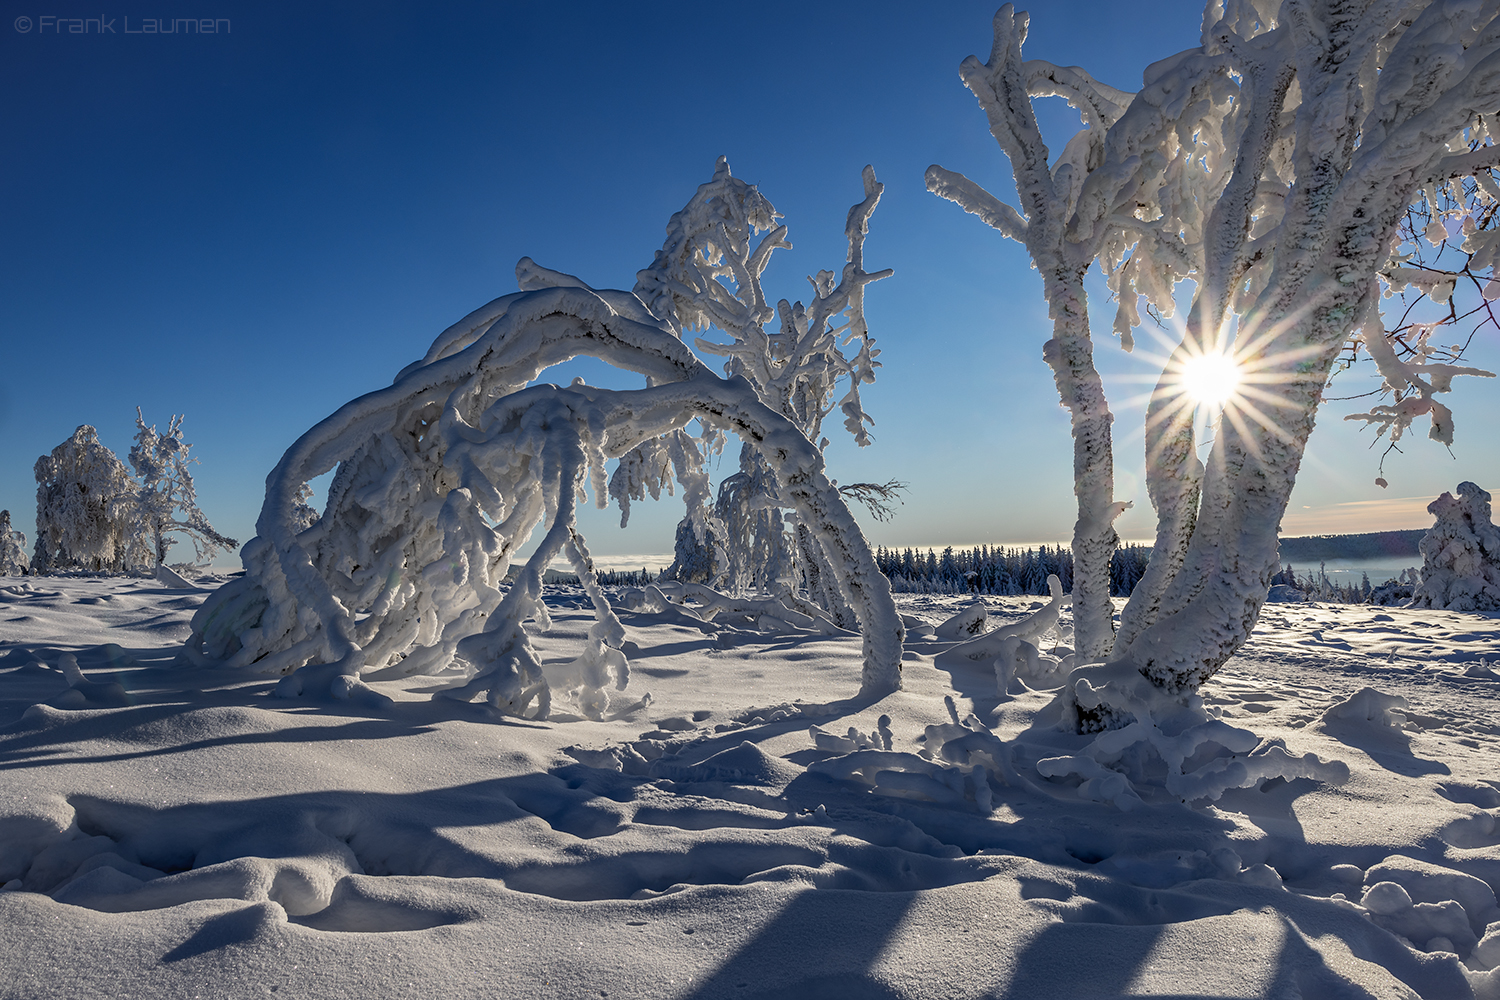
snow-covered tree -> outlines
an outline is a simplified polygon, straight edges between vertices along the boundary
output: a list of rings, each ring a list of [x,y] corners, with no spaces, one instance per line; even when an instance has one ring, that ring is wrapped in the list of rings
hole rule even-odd
[[[135,517],[138,484],[115,454],[99,441],[95,427],[81,424],[69,439],[36,461],[34,471],[37,482],[37,537],[32,564],[34,571],[42,574],[73,570],[93,572],[124,572],[141,567],[149,558]]]
[[[68,571],[149,573],[163,563],[176,533],[186,534],[193,542],[200,564],[209,560],[220,547],[233,549],[237,542],[215,532],[198,506],[190,469],[190,445],[182,440],[181,417],[173,417],[165,435],[145,423],[138,407],[136,438],[128,458],[141,479],[137,480],[112,451],[99,442],[95,428],[81,425],[70,439],[36,462],[35,473],[38,484],[37,539],[33,567],[37,573]]]
[[[1457,0],[1212,0],[1205,11],[1201,45],[1149,65],[1137,94],[1106,86],[1081,69],[1021,58],[1029,17],[1007,5],[996,15],[989,61],[969,57],[960,67],[1014,173],[1020,212],[958,173],[933,165],[927,185],[1025,246],[1041,274],[1054,328],[1042,351],[1073,421],[1078,518],[1074,534],[1074,608],[1079,659],[1111,665],[1077,671],[1068,688],[1081,729],[1124,725],[1142,698],[1189,696],[1239,648],[1255,623],[1277,565],[1277,532],[1330,373],[1344,347],[1357,337],[1392,377],[1444,383],[1463,369],[1400,372],[1388,362],[1401,340],[1381,318],[1382,288],[1404,281],[1401,227],[1411,205],[1469,177],[1492,200],[1491,170],[1500,160],[1488,123],[1500,107],[1500,8]],[[1172,350],[1146,413],[1147,489],[1159,521],[1152,559],[1113,633],[1107,574],[1117,539],[1112,524],[1126,505],[1113,497],[1112,419],[1093,360],[1084,278],[1097,262],[1120,301],[1114,327],[1128,350],[1142,297],[1161,317],[1171,317],[1178,284],[1191,277],[1196,287],[1181,339]],[[1198,375],[1216,370],[1239,384],[1225,404],[1205,461],[1195,437]],[[1054,159],[1042,140],[1032,101],[1060,95],[1079,111],[1083,127]]]
[[[846,225],[847,260],[840,274],[825,270],[809,278],[813,294],[809,304],[782,299],[772,309],[762,288],[762,275],[775,249],[791,247],[779,214],[757,188],[733,176],[726,160],[720,157],[713,176],[668,223],[668,240],[650,267],[639,273],[635,293],[676,335],[713,329],[723,333],[728,342],[694,338],[700,352],[726,357],[725,374],[747,378],[764,404],[788,419],[820,450],[829,442],[822,435],[823,420],[837,409],[858,446],[868,446],[871,419],[861,405],[860,386],[873,382],[879,364],[864,314],[864,287],[893,273],[864,271],[864,247],[869,220],[884,190],[869,165],[863,170],[864,198],[850,209]],[[724,479],[711,512],[705,499],[690,512],[678,534],[677,558],[668,575],[703,581],[730,590],[752,589],[785,596],[804,582],[810,598],[842,625],[853,626],[854,619],[827,578],[832,565],[803,524],[785,528],[783,511],[791,508],[778,495],[775,477],[758,451],[748,443],[742,447],[738,472]],[[651,442],[621,465],[619,492],[640,498],[653,469],[663,468],[663,443]]]
[[[26,575],[30,568],[30,562],[25,552],[26,539],[25,534],[12,528],[10,512],[6,510],[0,510],[0,575]]]
[[[1412,606],[1468,611],[1491,611],[1500,609],[1500,530],[1491,521],[1491,495],[1472,482],[1463,482],[1457,488],[1457,497],[1446,492],[1427,507],[1436,520],[1419,545],[1424,560],[1420,582],[1413,595]]]
[[[207,565],[220,549],[234,550],[238,543],[214,530],[196,503],[196,493],[189,465],[198,461],[190,456],[191,444],[183,441],[181,425],[184,417],[173,415],[166,433],[159,433],[154,425],[147,425],[138,406],[135,442],[129,453],[129,461],[140,481],[136,496],[135,518],[147,537],[155,566],[164,566],[169,549],[178,541],[173,534],[187,535],[195,550],[194,564]]]
[[[599,719],[609,705],[608,687],[623,688],[628,678],[621,625],[599,588],[574,512],[588,482],[600,507],[678,484],[694,504],[707,502],[708,484],[700,449],[682,429],[696,419],[712,433],[734,433],[754,448],[775,480],[778,501],[791,507],[835,569],[831,578],[864,633],[864,692],[879,695],[899,687],[902,627],[886,582],[838,489],[824,474],[822,455],[790,418],[765,404],[749,380],[714,375],[680,339],[679,332],[632,292],[592,289],[579,279],[522,259],[516,270],[522,291],[496,299],[448,329],[390,385],[353,400],[301,436],[270,474],[256,537],[241,551],[247,574],[216,591],[195,615],[188,656],[285,677],[282,693],[297,694],[316,684],[340,696],[372,697],[360,677],[370,670],[453,675],[444,697],[484,699],[502,712],[545,718],[557,694],[576,712]],[[523,624],[549,625],[541,594],[544,569],[559,554],[568,557],[593,603],[597,620],[584,653],[574,663],[544,668]],[[646,378],[646,388],[629,391],[533,383],[545,369],[576,356],[591,356]],[[336,467],[324,513],[312,521],[305,503],[307,481]],[[544,539],[506,590],[503,585],[515,553],[544,525]],[[605,462],[619,457],[628,487],[605,483]]]

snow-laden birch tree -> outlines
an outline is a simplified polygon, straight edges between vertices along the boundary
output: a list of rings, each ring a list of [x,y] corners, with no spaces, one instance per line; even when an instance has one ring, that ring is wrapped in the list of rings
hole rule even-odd
[[[1077,659],[1109,666],[1077,668],[1069,687],[1082,730],[1129,723],[1132,707],[1162,696],[1186,697],[1216,671],[1249,636],[1276,568],[1278,528],[1330,373],[1345,346],[1357,341],[1374,357],[1390,387],[1423,400],[1392,417],[1407,423],[1426,412],[1440,441],[1451,439],[1451,416],[1430,399],[1460,374],[1488,374],[1412,353],[1381,319],[1382,291],[1404,283],[1401,224],[1411,206],[1471,177],[1481,200],[1498,200],[1490,171],[1500,160],[1489,126],[1500,105],[1500,6],[1452,0],[1216,0],[1206,7],[1201,45],[1150,65],[1136,94],[1102,84],[1083,70],[1021,57],[1029,17],[1007,5],[996,14],[990,59],[967,58],[960,67],[1015,175],[1019,212],[962,175],[934,165],[927,186],[1026,246],[1042,277],[1054,330],[1042,351],[1072,418],[1078,517],[1074,535]],[[1097,263],[1120,300],[1113,327],[1128,350],[1140,300],[1170,318],[1179,282],[1194,280],[1193,303],[1146,411],[1147,491],[1159,519],[1153,557],[1113,633],[1108,596],[1108,561],[1117,542],[1112,523],[1125,506],[1113,496],[1111,417],[1093,359],[1084,278]],[[1194,432],[1195,383],[1206,369],[1239,384],[1226,401],[1205,461]],[[1060,96],[1079,111],[1083,127],[1054,159],[1042,139],[1032,101]]]
[[[198,461],[190,455],[192,445],[183,440],[181,415],[172,415],[166,432],[158,432],[155,425],[147,425],[138,406],[135,442],[129,453],[130,464],[140,479],[135,512],[139,530],[144,532],[156,567],[164,566],[169,549],[176,543],[175,534],[185,535],[194,546],[196,565],[207,565],[220,549],[234,550],[239,542],[217,532],[197,505],[195,485],[189,467]]]

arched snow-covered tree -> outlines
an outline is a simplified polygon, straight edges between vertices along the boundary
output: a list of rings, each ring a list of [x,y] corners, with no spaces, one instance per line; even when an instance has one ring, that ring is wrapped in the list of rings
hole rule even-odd
[[[1081,69],[1021,58],[1029,17],[1007,4],[997,13],[989,61],[969,57],[960,69],[1014,171],[1020,212],[953,170],[929,167],[928,186],[1026,247],[1041,274],[1054,328],[1042,351],[1073,421],[1078,518],[1074,534],[1074,609],[1079,660],[1109,665],[1077,668],[1068,689],[1080,728],[1125,725],[1155,697],[1187,698],[1249,637],[1277,567],[1277,533],[1328,378],[1342,349],[1358,338],[1397,387],[1420,399],[1399,416],[1446,419],[1429,398],[1468,368],[1433,368],[1381,318],[1382,292],[1428,278],[1403,269],[1402,225],[1413,203],[1500,197],[1491,173],[1500,160],[1489,126],[1500,105],[1500,8],[1454,0],[1286,0],[1214,0],[1206,6],[1201,45],[1151,64],[1136,94],[1106,86]],[[1180,340],[1172,349],[1146,413],[1147,491],[1159,519],[1153,557],[1113,633],[1107,587],[1115,518],[1128,505],[1113,498],[1111,414],[1094,364],[1083,278],[1097,262],[1120,299],[1114,327],[1128,350],[1141,296],[1164,318],[1172,315],[1177,284],[1190,276],[1197,286]],[[1060,95],[1080,112],[1083,127],[1054,158],[1041,138],[1032,101]],[[1238,384],[1224,405],[1205,461],[1193,428],[1201,374]]]
[[[735,177],[721,156],[712,177],[668,223],[668,239],[650,267],[640,272],[635,291],[654,316],[679,336],[692,331],[720,330],[728,342],[694,338],[699,351],[726,358],[725,374],[747,378],[763,403],[793,423],[821,451],[828,441],[822,435],[823,420],[838,409],[846,429],[862,447],[871,443],[867,425],[873,422],[861,405],[860,387],[875,380],[877,354],[863,311],[864,287],[893,273],[864,270],[864,244],[869,222],[884,189],[868,165],[863,172],[864,198],[850,209],[846,224],[847,260],[840,274],[825,270],[809,278],[813,294],[809,304],[781,299],[773,309],[765,297],[761,277],[775,249],[790,248],[779,214],[755,186]],[[710,511],[706,497],[692,506],[677,539],[677,558],[668,575],[732,590],[755,590],[787,597],[804,582],[810,598],[842,626],[853,627],[854,618],[828,579],[832,565],[804,524],[785,527],[783,511],[792,509],[778,494],[776,479],[758,451],[747,443],[740,452],[739,471],[725,479]],[[639,473],[663,467],[665,442],[650,442],[623,464],[619,492],[639,498],[644,495]]]
[[[628,676],[623,629],[597,584],[574,512],[588,482],[599,506],[631,495],[605,486],[605,462],[613,457],[640,463],[634,473],[660,487],[671,481],[707,499],[701,455],[681,429],[694,420],[739,437],[763,457],[780,493],[834,564],[841,598],[853,610],[864,634],[863,692],[879,695],[899,687],[902,629],[888,586],[839,492],[824,474],[821,453],[789,418],[766,406],[749,380],[715,376],[634,293],[592,289],[577,278],[540,267],[526,257],[516,268],[522,291],[496,299],[440,334],[424,357],[401,371],[392,385],[353,400],[301,436],[270,474],[256,537],[241,552],[247,573],[210,596],[194,618],[189,657],[283,675],[283,694],[326,685],[337,696],[372,697],[360,677],[368,672],[446,673],[452,684],[439,695],[468,700],[480,695],[501,712],[545,718],[556,695],[581,714],[599,719]],[[597,621],[584,654],[571,664],[544,669],[522,622],[548,627],[541,591],[544,569],[559,554],[568,557],[594,604]],[[646,377],[646,388],[630,391],[531,383],[548,367],[584,354]],[[306,516],[306,482],[336,467],[326,508],[316,521]],[[507,589],[503,584],[516,551],[542,526],[545,538]]]
[[[1457,488],[1457,497],[1445,492],[1426,508],[1437,520],[1418,546],[1424,558],[1420,581],[1413,594],[1412,606],[1468,611],[1491,611],[1500,609],[1500,530],[1491,521],[1491,495],[1472,482],[1463,482]]]
[[[118,456],[100,442],[94,426],[80,425],[69,439],[36,461],[34,471],[37,482],[37,537],[32,565],[35,572],[43,574],[71,570],[90,572],[123,572],[141,567],[149,560],[134,518],[138,485]]]
[[[178,541],[173,534],[187,535],[195,550],[195,564],[206,566],[220,549],[234,550],[239,542],[216,532],[196,503],[196,492],[189,465],[198,461],[190,456],[191,445],[183,440],[181,425],[184,417],[173,415],[166,433],[159,433],[154,425],[147,425],[138,406],[135,442],[129,453],[129,460],[141,482],[137,491],[135,517],[149,544],[155,566],[164,566],[169,549]]]
[[[6,510],[0,510],[0,575],[26,575],[30,568],[30,562],[25,552],[26,539],[25,534],[12,528],[10,512]]]

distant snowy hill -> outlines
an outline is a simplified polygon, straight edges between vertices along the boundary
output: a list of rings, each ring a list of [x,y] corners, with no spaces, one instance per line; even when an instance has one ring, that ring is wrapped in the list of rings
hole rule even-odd
[[[1284,537],[1280,539],[1280,557],[1283,562],[1307,562],[1323,560],[1364,560],[1401,557],[1419,557],[1418,546],[1427,529],[1412,529],[1357,534]]]

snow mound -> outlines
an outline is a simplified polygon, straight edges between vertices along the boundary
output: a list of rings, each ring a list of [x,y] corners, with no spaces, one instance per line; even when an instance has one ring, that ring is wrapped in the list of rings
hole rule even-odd
[[[736,746],[717,752],[693,764],[664,765],[654,769],[653,773],[681,781],[716,781],[734,784],[784,787],[802,773],[803,769],[785,760],[770,755],[755,743],[743,741]]]
[[[1371,687],[1365,687],[1350,697],[1328,708],[1323,715],[1323,719],[1362,723],[1371,723],[1375,725],[1400,729],[1408,722],[1404,712],[1409,706],[1404,696],[1385,694]]]
[[[65,653],[59,658],[59,668],[69,683],[67,691],[48,702],[55,707],[69,709],[104,708],[123,706],[130,704],[130,698],[122,685],[115,681],[91,681],[82,673],[75,654]]]

